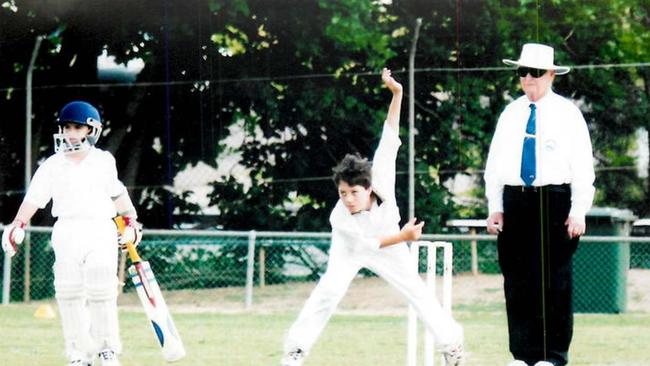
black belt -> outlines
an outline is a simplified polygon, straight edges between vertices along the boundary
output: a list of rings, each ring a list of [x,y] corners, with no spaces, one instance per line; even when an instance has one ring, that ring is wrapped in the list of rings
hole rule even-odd
[[[543,192],[566,193],[570,193],[571,189],[570,184],[563,184],[559,185],[555,185],[535,186],[520,186],[504,185],[504,193],[532,193]]]

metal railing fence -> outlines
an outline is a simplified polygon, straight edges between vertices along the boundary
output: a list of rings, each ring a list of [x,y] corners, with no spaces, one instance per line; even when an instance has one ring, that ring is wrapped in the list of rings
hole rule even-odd
[[[153,230],[147,230],[139,249],[143,258],[149,262],[163,291],[226,288],[241,289],[241,299],[244,309],[249,309],[253,304],[255,289],[276,285],[316,281],[326,268],[330,233],[239,231]],[[574,292],[576,309],[588,312],[625,312],[628,287],[628,272],[634,271],[635,276],[650,282],[650,237],[604,236],[587,236],[581,239],[581,245],[574,260],[574,268],[576,288]],[[3,303],[48,299],[54,297],[52,266],[54,262],[54,254],[50,244],[51,227],[29,227],[28,232],[29,245],[23,245],[14,259],[3,258]],[[424,234],[422,240],[434,240],[451,241],[454,245],[453,269],[455,280],[466,277],[499,275],[495,237],[490,235],[443,234]],[[133,292],[133,286],[122,277],[127,264],[122,257],[120,269],[123,292]],[[361,270],[360,277],[374,277],[370,271]],[[471,280],[453,286],[473,286]],[[615,302],[601,309],[600,303]],[[420,271],[426,270],[422,261]]]

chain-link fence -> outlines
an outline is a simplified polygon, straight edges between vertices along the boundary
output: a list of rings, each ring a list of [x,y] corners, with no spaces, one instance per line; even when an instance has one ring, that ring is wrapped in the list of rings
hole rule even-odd
[[[326,267],[330,233],[307,233],[149,230],[139,248],[142,257],[149,261],[159,283],[174,304],[201,304],[202,297],[213,297],[210,307],[228,303],[239,308],[281,309],[293,299],[299,307]],[[575,306],[577,311],[613,313],[627,311],[650,312],[650,237],[584,237],[574,259],[575,289]],[[423,239],[452,241],[454,247],[453,266],[454,276],[453,303],[454,309],[473,311],[503,307],[502,280],[499,271],[494,237],[486,235],[459,235],[425,235]],[[29,245],[23,245],[8,267],[6,257],[3,266],[3,303],[7,298],[12,302],[50,299],[54,297],[52,266],[54,262],[54,254],[50,244],[50,228],[36,227],[29,229]],[[391,308],[391,297],[399,298],[369,271],[361,270],[355,287],[363,304],[363,298],[381,299],[381,305],[374,300],[374,305],[386,310]],[[124,267],[129,265],[123,255],[120,266],[124,297],[134,293],[132,284],[124,280]],[[437,273],[442,274],[442,256],[438,256]],[[422,272],[426,271],[423,254],[419,265]],[[357,303],[349,306],[358,309],[365,305]],[[400,310],[403,303],[399,299],[395,304]],[[5,285],[10,274],[10,286]]]

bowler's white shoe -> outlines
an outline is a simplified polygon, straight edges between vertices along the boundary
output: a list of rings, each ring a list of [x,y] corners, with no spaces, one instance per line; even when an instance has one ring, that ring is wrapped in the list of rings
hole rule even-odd
[[[305,358],[306,354],[301,348],[296,348],[286,353],[282,359],[281,364],[283,366],[302,366]]]
[[[506,366],[528,366],[528,364],[523,361],[519,360],[515,360],[511,362]]]
[[[447,349],[442,352],[444,357],[446,366],[461,366],[465,365],[466,361],[466,356],[464,351],[462,342],[458,344]]]
[[[536,365],[533,366],[556,366],[552,363],[547,361],[540,361],[534,364]]]
[[[103,366],[121,366],[121,365],[114,351],[109,349],[106,349],[99,352],[99,358],[101,359],[102,365]]]

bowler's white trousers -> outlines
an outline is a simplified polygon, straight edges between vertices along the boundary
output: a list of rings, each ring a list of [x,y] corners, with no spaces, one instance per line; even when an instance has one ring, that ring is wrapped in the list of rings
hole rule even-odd
[[[102,349],[107,348],[119,353],[121,349],[119,334],[117,306],[117,255],[118,251],[116,226],[111,219],[97,219],[63,218],[56,221],[52,234],[52,245],[55,253],[54,276],[55,291],[63,328],[66,354],[69,359],[90,359]]]
[[[462,340],[462,327],[448,314],[444,312],[434,295],[426,286],[412,262],[408,246],[403,243],[381,249],[369,248],[350,248],[340,241],[334,241],[330,250],[328,268],[306,302],[299,316],[290,329],[284,344],[285,353],[299,347],[308,354],[357,273],[363,267],[369,269],[381,277],[400,292],[414,308],[427,329],[433,334],[437,347],[443,349],[456,345]]]

